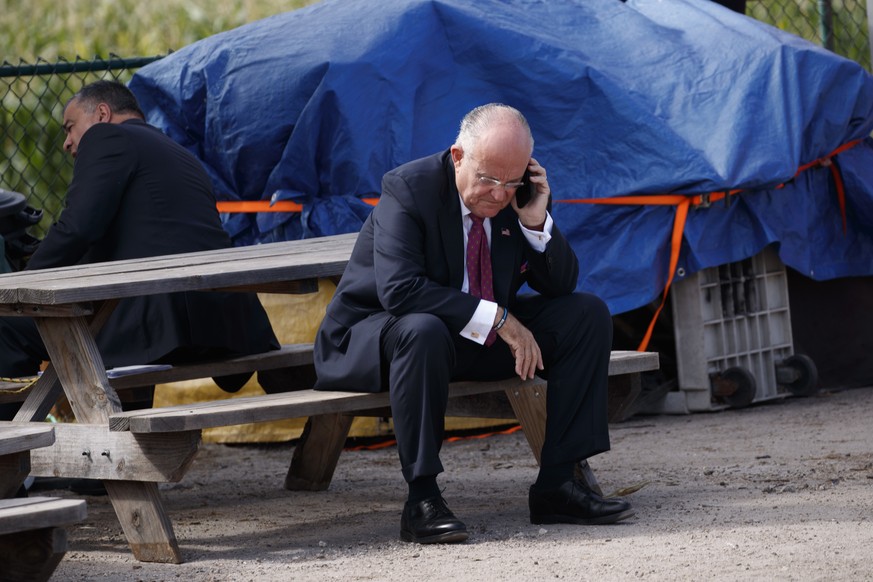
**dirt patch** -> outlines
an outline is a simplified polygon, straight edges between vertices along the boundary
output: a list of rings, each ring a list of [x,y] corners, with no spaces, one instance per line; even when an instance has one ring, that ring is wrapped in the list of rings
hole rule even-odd
[[[281,488],[293,448],[289,445],[257,446],[206,445],[181,483],[161,485],[185,562],[180,565],[138,563],[131,555],[106,497],[87,497],[89,516],[84,523],[68,528],[69,550],[52,580],[139,580],[234,581],[455,579],[469,581],[566,579],[589,580],[667,579],[672,580],[861,580],[873,577],[873,427],[873,389],[865,388],[779,401],[742,410],[680,416],[641,416],[611,427],[612,451],[591,461],[605,491],[642,487],[629,495],[638,515],[613,526],[533,526],[527,518],[527,490],[537,470],[522,433],[445,443],[443,457],[447,472],[439,480],[450,506],[472,531],[468,543],[451,546],[420,546],[399,542],[399,521],[405,492],[394,448],[344,452],[329,492],[288,492]]]

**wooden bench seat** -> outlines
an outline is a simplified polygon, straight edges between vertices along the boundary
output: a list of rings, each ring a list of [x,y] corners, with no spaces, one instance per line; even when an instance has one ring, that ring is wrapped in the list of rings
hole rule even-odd
[[[138,387],[204,378],[288,367],[295,367],[312,364],[312,343],[282,345],[278,350],[221,360],[213,360],[167,367],[157,366],[144,366],[138,371],[127,372],[120,374],[109,371],[109,381],[114,390],[124,390]],[[29,388],[25,382],[0,382],[0,403],[25,401]]]
[[[83,520],[88,515],[85,500],[31,497],[18,499],[0,499],[0,577],[5,582],[36,582],[48,580],[67,551],[67,538],[64,526]]]
[[[2,498],[0,502],[0,579],[7,582],[48,580],[66,551],[66,533],[62,526],[82,520],[86,514],[85,501],[58,499],[45,497],[25,498],[11,498],[18,490],[30,470],[30,453],[32,449],[51,446],[55,441],[54,427],[49,424],[22,424],[3,421],[0,425],[0,491]]]
[[[286,481],[286,488],[297,490],[325,490],[331,479],[354,417],[371,415],[390,416],[388,394],[330,391],[301,390],[285,393],[237,398],[110,414],[110,431],[140,434],[176,433],[201,430],[207,428],[291,418],[308,417],[306,428],[297,444]],[[544,440],[546,382],[539,379],[524,381],[513,379],[491,382],[458,382],[450,385],[450,402],[489,395],[504,397],[509,406],[502,406],[492,399],[486,406],[481,399],[467,409],[477,416],[489,417],[499,410],[497,418],[515,418],[520,422],[537,460]],[[609,373],[611,384],[617,385],[624,401],[634,399],[639,391],[639,373],[658,369],[658,354],[649,352],[614,351],[611,356]],[[448,413],[463,409],[450,404]]]
[[[40,424],[24,425],[7,421],[0,421],[0,498],[8,498],[14,496],[31,470],[30,453],[32,449],[51,446],[55,441],[54,427],[50,424]]]

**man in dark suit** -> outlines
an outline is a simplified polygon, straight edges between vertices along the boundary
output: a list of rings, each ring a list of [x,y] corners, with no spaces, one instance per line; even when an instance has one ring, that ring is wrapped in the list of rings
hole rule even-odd
[[[606,305],[593,295],[574,292],[578,275],[577,257],[547,211],[551,194],[545,171],[531,156],[534,141],[523,114],[505,105],[493,104],[476,108],[463,119],[456,143],[447,151],[405,164],[383,176],[381,201],[362,227],[352,256],[317,335],[314,353],[319,388],[370,391],[389,390],[402,472],[410,491],[401,517],[401,540],[423,543],[463,542],[468,536],[466,526],[448,509],[435,480],[443,469],[439,456],[450,380],[499,380],[516,375],[525,380],[539,374],[548,379],[546,436],[539,475],[528,493],[531,523],[610,524],[634,515],[627,501],[603,498],[573,477],[577,462],[609,449],[606,391],[613,325]],[[520,207],[515,197],[529,172],[531,200]],[[517,295],[525,282],[539,294]]]
[[[81,89],[65,106],[63,124],[66,135],[64,147],[75,159],[73,178],[67,193],[65,208],[29,261],[27,270],[226,248],[232,243],[221,225],[208,175],[192,154],[146,122],[133,93],[120,83],[100,80]],[[280,347],[265,312],[255,294],[217,293],[176,293],[121,300],[96,339],[107,367],[152,363],[171,363],[268,351]],[[25,318],[0,318],[0,376],[23,376],[35,374],[41,361],[49,358],[33,321]],[[227,390],[238,390],[247,378],[218,379]]]

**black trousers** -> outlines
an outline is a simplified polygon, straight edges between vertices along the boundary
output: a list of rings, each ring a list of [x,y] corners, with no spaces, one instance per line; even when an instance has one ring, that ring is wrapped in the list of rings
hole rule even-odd
[[[36,375],[42,361],[48,360],[48,355],[37,328],[32,319],[25,317],[0,317],[0,376],[13,377],[24,377]]]
[[[543,354],[545,370],[540,373],[548,382],[546,434],[541,458],[543,467],[584,459],[609,449],[607,398],[608,365],[612,343],[612,319],[607,307],[600,299],[590,294],[578,293],[556,298],[537,296],[521,297],[511,312],[533,333]],[[406,481],[443,472],[439,456],[444,434],[444,422],[450,382],[460,380],[498,380],[514,376],[515,361],[508,346],[500,338],[489,348],[450,333],[440,318],[427,314],[412,314],[392,319],[382,330],[381,342],[384,376],[388,388],[403,475]]]

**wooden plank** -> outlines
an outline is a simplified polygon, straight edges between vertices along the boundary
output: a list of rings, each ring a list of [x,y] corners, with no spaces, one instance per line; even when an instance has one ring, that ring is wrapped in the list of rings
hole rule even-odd
[[[67,543],[66,533],[61,526],[78,522],[87,516],[86,502],[82,500],[41,497],[0,500],[0,579],[10,582],[48,581],[66,551]]]
[[[30,473],[31,468],[30,459],[30,451],[24,451],[22,452],[0,456],[0,499],[15,497],[18,493],[24,481]]]
[[[25,424],[0,420],[0,498],[14,497],[31,470],[30,450],[48,446],[54,442],[55,434],[52,425],[43,424],[37,425],[30,423]]]
[[[155,482],[175,482],[181,479],[195,458],[201,440],[199,431],[164,434],[135,434],[127,432],[110,432],[105,425],[91,425],[72,423],[55,424],[57,438],[53,445],[31,451],[31,474],[37,476],[52,477],[56,476]]]
[[[113,413],[110,419],[110,431],[130,431],[136,433],[154,433],[182,431],[291,418],[297,418],[323,414],[341,413],[389,405],[388,392],[372,393],[304,390],[294,392],[234,398],[224,400],[180,405],[153,409]],[[502,390],[507,387],[542,382],[535,379],[522,384],[517,378],[493,382],[463,382],[453,383],[450,388],[450,395],[457,396]]]
[[[107,274],[117,274],[138,271],[158,273],[167,269],[183,268],[195,264],[204,265],[213,264],[219,267],[225,263],[256,261],[273,258],[277,258],[293,261],[296,255],[309,255],[328,254],[338,251],[349,255],[357,237],[356,233],[296,241],[281,242],[177,254],[155,256],[124,260],[12,273],[0,275],[0,297],[7,290],[22,286],[35,286],[61,284],[66,280],[73,280]]]
[[[147,386],[252,371],[301,366],[312,364],[312,342],[301,344],[284,344],[277,350],[222,360],[217,360],[177,365],[164,369],[156,369],[145,367],[143,370],[112,377],[112,370],[107,371],[110,385],[116,390],[125,390],[136,387]],[[22,402],[36,385],[29,387],[24,383],[0,382],[0,402]],[[50,399],[54,403],[56,396]]]
[[[85,518],[87,514],[86,504],[85,500],[71,499],[63,499],[44,497],[21,498],[0,500],[0,535],[21,532],[36,529],[76,523]]]
[[[0,404],[11,402],[19,402],[24,400],[37,380],[37,376],[32,378],[21,378],[16,381],[0,381]]]
[[[546,383],[542,381],[536,384],[530,383],[507,388],[505,392],[521,425],[527,440],[538,463],[540,462],[542,448],[545,438],[546,414],[546,402],[547,396]]]
[[[149,371],[111,378],[110,383],[116,389],[168,383],[199,378],[205,378],[249,371],[308,365],[312,363],[313,343],[302,343],[300,344],[285,344],[278,350],[222,360],[180,365],[164,370]]]
[[[349,257],[356,235],[339,236],[203,252],[88,265],[0,275],[0,303],[21,303],[51,305],[170,292],[239,287],[305,279],[316,279],[341,274]],[[262,247],[271,247],[267,253]]]
[[[329,486],[353,421],[353,416],[341,414],[314,415],[308,419],[302,436],[294,450],[291,464],[284,483],[285,489],[300,491],[325,491]]]
[[[0,421],[0,456],[17,453],[51,445],[55,442],[55,434],[53,425],[49,424],[22,423],[10,421]]]
[[[104,483],[134,557],[139,561],[177,564],[182,562],[181,553],[170,520],[163,503],[157,483],[150,483],[115,481],[105,481]]]
[[[609,380],[608,403],[608,418],[609,422],[621,422],[632,416],[636,410],[635,405],[641,393],[641,381],[640,374],[623,374],[625,375],[611,376]]]
[[[67,538],[65,530],[61,528],[50,527],[11,534],[0,535],[0,564],[2,564],[2,581],[7,582],[48,582],[66,552],[67,546]]]
[[[110,431],[130,431],[139,433],[183,431],[292,418],[297,418],[323,414],[343,413],[389,406],[387,393],[378,393],[303,390],[281,394],[262,395],[174,406],[157,409],[142,410],[113,414],[110,423]],[[642,370],[657,369],[658,361],[657,354],[649,353],[617,351],[614,358],[615,365],[610,364],[610,374],[638,372]],[[536,379],[522,383],[514,378],[493,382],[469,382],[453,383],[450,388],[450,395],[479,394],[500,391],[510,388],[542,384],[542,380]]]
[[[46,306],[42,305],[17,303],[13,304],[0,304],[0,316],[48,317],[74,317],[88,315],[92,314],[94,310],[90,302],[89,303],[61,305],[50,305]]]
[[[96,424],[104,435],[109,433],[105,429],[111,413],[122,411],[118,396],[108,383],[104,366],[92,334],[84,318],[56,319],[43,318],[35,320],[64,390],[79,423]],[[180,563],[181,556],[172,526],[162,502],[156,483],[107,481],[104,484],[131,549],[137,559],[144,561]],[[120,471],[125,469],[113,459],[115,452],[110,449],[107,461]],[[36,449],[40,452],[47,449]]]
[[[659,369],[659,354],[656,352],[649,352],[627,351],[616,350],[611,352],[608,375],[612,376],[652,371]]]
[[[291,281],[279,281],[271,283],[262,283],[254,285],[244,286],[235,286],[230,288],[212,289],[208,291],[217,291],[250,292],[262,293],[281,294],[295,294],[300,295],[304,294],[317,293],[319,289],[318,279],[310,279]]]
[[[35,421],[40,422],[46,418],[54,404],[59,398],[63,391],[55,366],[50,363],[46,368],[37,382],[29,391],[23,404],[13,419],[19,421]],[[118,303],[116,300],[107,300],[100,305],[96,313],[90,319],[88,326],[91,335],[95,336],[111,315]]]
[[[52,364],[57,372],[69,402],[78,422],[92,424],[104,423],[111,412],[121,412],[121,405],[116,392],[110,386],[97,346],[84,318],[71,318],[62,320],[50,319],[37,319],[36,323],[47,349]]]

